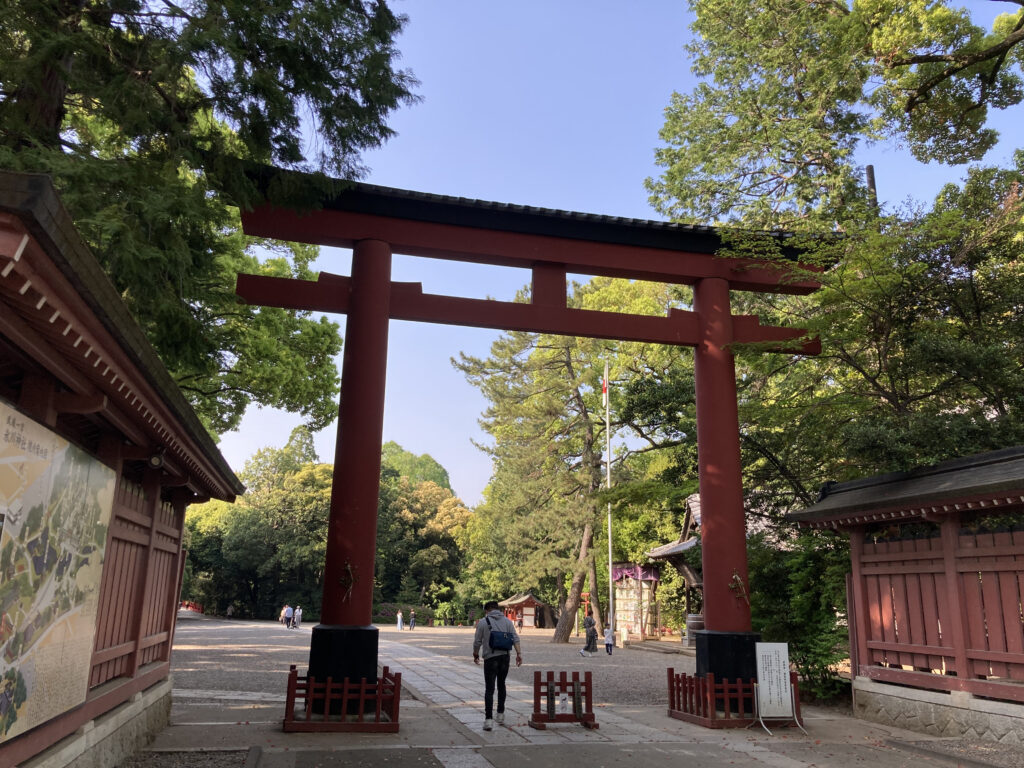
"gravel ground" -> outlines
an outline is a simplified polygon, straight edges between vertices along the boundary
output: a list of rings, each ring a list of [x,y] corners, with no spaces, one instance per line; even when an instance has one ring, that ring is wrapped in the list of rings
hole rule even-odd
[[[133,756],[121,764],[118,768],[244,768],[248,753],[244,751],[236,752],[151,752],[143,751]]]
[[[176,688],[266,691],[283,691],[287,664],[294,663],[303,669],[308,656],[309,628],[283,636],[276,632],[270,644],[264,630],[249,622],[250,632],[263,638],[240,642],[237,629],[247,622],[220,622],[213,620],[198,632],[188,631],[189,621],[182,624],[176,637],[172,666]],[[678,647],[678,638],[646,645],[653,650],[616,649],[610,658],[599,645],[599,653],[592,657],[581,657],[582,637],[572,637],[567,645],[551,643],[552,630],[525,630],[523,634],[523,667],[510,669],[510,681],[530,685],[535,669],[592,670],[596,704],[667,705],[666,667],[674,667],[678,671],[693,672],[694,657],[669,651]],[[960,739],[896,742],[891,745],[933,758],[940,753],[959,765],[1024,768],[1024,751],[1021,747]],[[380,639],[413,644],[438,654],[471,662],[473,628],[419,628],[399,633],[394,626],[380,628]],[[248,752],[143,752],[122,763],[120,768],[244,768]],[[847,707],[840,714],[849,715]]]
[[[1024,768],[1024,749],[1019,745],[1012,745],[986,741],[962,739],[902,742],[892,742],[903,749],[921,750],[924,755],[942,754],[964,766],[998,766],[998,768]]]
[[[183,689],[229,687],[233,690],[283,691],[287,664],[295,663],[302,669],[308,656],[309,628],[286,636],[288,646],[293,646],[293,651],[284,650],[278,638],[276,651],[239,642],[231,623],[204,619],[185,619],[176,635],[172,664],[175,687]],[[509,680],[530,686],[536,669],[592,670],[596,704],[667,704],[666,668],[671,666],[680,671],[693,671],[693,657],[682,654],[617,648],[608,657],[602,644],[594,657],[581,657],[582,637],[572,636],[568,644],[551,643],[552,630],[527,629],[522,632],[523,667],[510,669]],[[413,644],[443,656],[472,660],[473,627],[419,628],[399,633],[394,626],[380,627],[380,639]],[[143,751],[122,763],[119,768],[244,768],[248,752],[153,752]],[[677,639],[664,641],[664,649],[679,647]],[[203,630],[201,636],[187,630],[201,622]]]
[[[592,657],[581,657],[578,652],[583,646],[583,638],[573,636],[568,644],[551,643],[552,630],[524,629],[522,635],[523,667],[510,669],[509,680],[526,685],[532,685],[534,670],[592,670],[595,704],[629,704],[668,705],[666,668],[673,667],[678,672],[694,672],[694,658],[688,655],[615,648],[611,657],[606,654],[603,644],[599,644],[599,652]],[[441,655],[472,661],[473,628],[428,628],[402,632],[391,627],[381,629],[381,639],[411,643]],[[679,638],[649,643],[675,649],[680,646]]]

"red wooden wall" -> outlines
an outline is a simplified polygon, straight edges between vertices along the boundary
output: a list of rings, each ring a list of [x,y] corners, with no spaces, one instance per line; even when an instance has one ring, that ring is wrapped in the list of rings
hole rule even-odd
[[[851,657],[857,674],[879,680],[938,690],[961,690],[997,699],[1024,701],[1024,609],[1024,525],[994,530],[976,526],[955,512],[933,525],[917,521],[917,538],[875,539],[863,525],[852,531]]]
[[[96,640],[90,678],[90,690],[115,678],[134,677],[141,668],[154,662],[169,661],[179,586],[184,506],[160,500],[159,476],[153,472],[141,487],[121,477],[116,490],[100,593]]]

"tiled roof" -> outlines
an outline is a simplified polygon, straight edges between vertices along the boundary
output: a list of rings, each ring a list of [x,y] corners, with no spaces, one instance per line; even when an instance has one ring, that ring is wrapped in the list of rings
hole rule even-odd
[[[944,513],[961,509],[977,509],[1024,504],[1024,445],[948,461],[936,465],[903,472],[886,474],[825,486],[817,503],[804,510],[787,515],[787,519],[806,525],[834,527],[841,524],[851,524],[902,517]]]

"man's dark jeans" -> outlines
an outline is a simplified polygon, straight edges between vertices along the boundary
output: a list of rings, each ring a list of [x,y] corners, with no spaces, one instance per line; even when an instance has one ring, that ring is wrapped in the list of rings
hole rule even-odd
[[[506,689],[505,683],[510,664],[510,653],[499,653],[484,660],[485,692],[485,719],[492,719],[492,710],[495,685],[496,680],[498,693],[497,710],[501,714],[505,711]]]

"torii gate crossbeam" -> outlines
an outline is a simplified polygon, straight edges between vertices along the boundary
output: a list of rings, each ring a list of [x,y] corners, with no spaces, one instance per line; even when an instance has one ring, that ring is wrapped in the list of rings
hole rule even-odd
[[[781,265],[715,257],[721,242],[714,230],[498,205],[357,184],[307,216],[265,205],[241,216],[246,234],[353,248],[352,278],[322,273],[318,282],[239,274],[237,293],[251,304],[348,314],[326,560],[321,624],[313,629],[309,675],[376,679],[377,631],[371,626],[376,527],[389,319],[399,319],[689,346],[694,346],[702,529],[705,620],[709,644],[723,643],[724,653],[711,650],[709,671],[720,677],[740,676],[727,658],[751,637],[735,374],[732,344],[760,341],[788,353],[817,354],[820,344],[803,340],[803,330],[760,325],[756,317],[730,314],[730,290],[803,294],[819,286],[796,262]],[[419,284],[393,283],[389,277],[393,252],[531,269],[533,280],[531,304],[424,294]],[[672,310],[666,318],[573,309],[567,307],[566,272],[693,285],[694,311]]]

